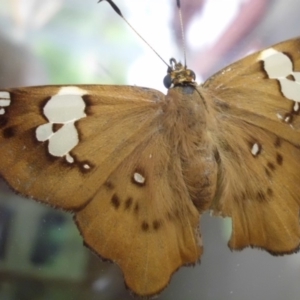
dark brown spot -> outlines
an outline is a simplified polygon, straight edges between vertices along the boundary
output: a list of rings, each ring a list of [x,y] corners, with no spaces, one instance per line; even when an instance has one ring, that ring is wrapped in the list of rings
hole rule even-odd
[[[275,169],[275,165],[273,163],[269,162],[268,161],[267,166],[271,171],[274,171]]]
[[[153,224],[153,229],[157,231],[161,226],[161,222],[158,220],[153,221],[153,222],[152,226]]]
[[[8,118],[3,116],[1,117],[0,118],[0,128],[1,128],[7,125],[8,121]]]
[[[256,199],[261,202],[265,201],[266,199],[265,193],[263,191],[259,191],[258,193],[257,191]]]
[[[245,200],[246,198],[246,193],[244,192],[243,191],[241,197],[242,195],[242,200]]]
[[[139,211],[139,205],[140,204],[136,203],[134,209],[134,211],[137,215]]]
[[[125,202],[125,210],[129,210],[133,202],[133,200],[130,196]]]
[[[109,180],[107,180],[104,184],[104,185],[107,189],[112,190],[114,189],[114,187],[113,183]]]
[[[266,168],[265,167],[265,172],[268,177],[271,178],[272,175],[270,171]]]
[[[2,131],[4,139],[5,138],[9,138],[13,137],[16,133],[16,131],[14,127],[10,127],[6,128]]]
[[[277,137],[274,143],[274,145],[276,148],[280,148],[282,143],[280,138],[278,137]]]
[[[270,188],[268,188],[267,191],[268,196],[271,196],[269,197],[273,196],[273,190]]]
[[[141,227],[143,231],[147,232],[149,229],[149,224],[145,221],[143,221]]]
[[[120,201],[119,197],[115,194],[114,194],[111,199],[111,202],[115,209],[119,209],[118,208],[120,205]]]
[[[289,74],[286,78],[293,81],[296,81],[294,76],[291,74]]]
[[[277,153],[276,158],[277,163],[278,165],[282,165],[283,161],[283,156],[281,154]]]
[[[60,124],[56,123],[52,125],[52,129],[54,133],[56,132],[64,126],[64,124]]]

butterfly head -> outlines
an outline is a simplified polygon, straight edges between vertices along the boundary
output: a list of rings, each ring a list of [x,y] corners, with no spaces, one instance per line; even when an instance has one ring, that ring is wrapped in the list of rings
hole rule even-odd
[[[169,89],[169,88],[177,86],[185,86],[187,85],[196,86],[195,77],[196,79],[195,73],[191,70],[189,69],[181,63],[176,61],[173,57],[170,60],[170,66],[168,67],[167,74],[164,79],[164,86]]]

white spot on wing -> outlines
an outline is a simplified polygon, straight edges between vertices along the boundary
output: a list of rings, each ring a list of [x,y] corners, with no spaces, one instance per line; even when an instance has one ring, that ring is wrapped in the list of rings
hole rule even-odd
[[[273,48],[269,48],[267,49],[266,49],[260,52],[260,53],[257,59],[258,61],[263,60],[264,60],[269,57],[279,52]]]
[[[281,90],[282,94],[288,99],[293,101],[300,102],[300,72],[293,72],[293,63],[289,57],[283,53],[276,50],[272,48],[262,51],[258,57],[258,60],[264,60],[264,68],[270,79],[276,79],[280,82]],[[287,77],[291,74],[295,80],[295,81]]]
[[[283,116],[281,114],[277,113],[277,115],[278,119],[283,120]]]
[[[10,93],[5,91],[0,91],[0,106],[1,104],[1,100],[5,99],[3,100],[9,100],[10,103]]]
[[[10,105],[11,101],[10,99],[4,99],[0,97],[0,106],[2,107],[6,107]]]
[[[66,155],[66,161],[70,163],[73,163],[74,162],[74,158],[68,153]]]
[[[73,87],[77,89],[73,89],[69,88],[61,88],[59,92],[55,95],[51,97],[51,98],[46,104],[44,108],[44,114],[52,124],[55,123],[60,124],[64,123],[73,122],[82,118],[86,116],[84,112],[85,108],[85,103],[82,98],[83,95],[88,93],[87,92],[78,88]],[[72,90],[76,91],[76,94],[67,94],[67,91],[72,91]],[[79,90],[82,92],[79,94]]]
[[[140,184],[144,184],[145,182],[145,177],[143,176],[139,173],[135,172],[133,177],[136,183]]]
[[[273,79],[284,78],[291,74],[293,71],[293,66],[291,61],[288,56],[280,52],[277,52],[277,53],[265,58],[264,61],[264,68],[268,74],[269,78]]]
[[[281,85],[281,90],[283,94],[287,99],[297,101],[295,102],[300,102],[300,83],[291,80],[286,78],[278,78],[279,81]]]
[[[254,156],[258,155],[258,154],[260,150],[260,145],[258,143],[254,143],[251,150],[252,155]]]
[[[92,168],[87,164],[85,164],[83,165],[84,169],[90,170],[88,169]]]
[[[4,107],[8,107],[11,103],[10,95],[9,93],[4,91],[0,91],[0,115],[4,115],[5,114],[5,110]]]
[[[53,125],[50,123],[45,123],[47,124],[40,125],[36,130],[36,136],[39,141],[45,141],[49,139],[54,135],[53,130],[52,131]]]
[[[58,91],[57,95],[75,95],[82,96],[87,94],[87,91],[75,86],[66,86],[68,87],[63,87]]]
[[[43,108],[43,111],[49,122],[40,126],[36,130],[36,139],[43,142],[49,139],[48,150],[51,155],[58,157],[65,157],[68,163],[74,163],[74,159],[69,153],[79,142],[79,138],[77,129],[74,122],[80,119],[86,117],[85,111],[86,105],[81,96],[88,94],[88,92],[75,86],[70,87],[62,87],[57,94],[53,95]],[[53,132],[53,125],[56,124],[63,125],[55,132]]]
[[[293,109],[296,113],[297,112],[299,111],[299,103],[297,102],[295,102]]]

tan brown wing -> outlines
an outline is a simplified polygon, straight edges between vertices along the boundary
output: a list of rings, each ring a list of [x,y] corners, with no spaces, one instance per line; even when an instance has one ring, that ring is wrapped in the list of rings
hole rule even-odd
[[[169,282],[172,274],[181,266],[187,264],[193,264],[198,261],[202,252],[202,245],[198,230],[199,214],[191,201],[181,173],[179,157],[171,157],[170,148],[166,146],[166,141],[161,134],[155,134],[137,147],[133,153],[108,177],[104,185],[98,189],[93,199],[80,211],[76,215],[77,223],[86,243],[98,254],[117,263],[122,269],[127,286],[137,294],[141,296],[157,295]]]
[[[207,101],[211,116],[210,131],[217,149],[219,170],[218,183],[218,191],[212,208],[217,214],[232,217],[233,229],[229,245],[233,249],[241,249],[248,246],[261,247],[274,254],[279,254],[293,252],[298,249],[300,241],[299,212],[300,198],[300,128],[299,107],[297,95],[300,66],[300,39],[294,39],[274,46],[268,49],[252,55],[224,69],[210,79],[199,89]]]
[[[86,204],[117,167],[143,140],[148,138],[156,129],[148,125],[160,114],[159,106],[164,95],[157,91],[142,88],[118,86],[46,86],[4,90],[0,92],[0,127],[1,131],[0,142],[0,173],[7,182],[18,192],[25,196],[37,199],[48,204],[69,210],[78,208]],[[66,143],[68,148],[62,148]]]

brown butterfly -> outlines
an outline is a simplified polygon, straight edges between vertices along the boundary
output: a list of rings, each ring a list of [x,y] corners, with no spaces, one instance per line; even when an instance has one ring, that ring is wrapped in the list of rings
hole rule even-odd
[[[198,222],[202,213],[210,209],[215,214],[232,218],[233,227],[229,245],[230,249],[239,250],[249,246],[261,248],[275,255],[297,252],[300,241],[299,212],[300,196],[300,123],[299,119],[300,81],[300,39],[292,39],[252,55],[220,71],[201,85],[196,85],[194,73],[172,58],[164,83],[169,87],[167,95],[155,90],[140,87],[93,85],[32,87],[0,90],[0,174],[15,191],[25,196],[72,213],[87,246],[100,256],[118,264],[123,271],[126,284],[136,295],[147,296],[157,294],[166,287],[173,273],[183,265],[199,262],[203,250]]]

